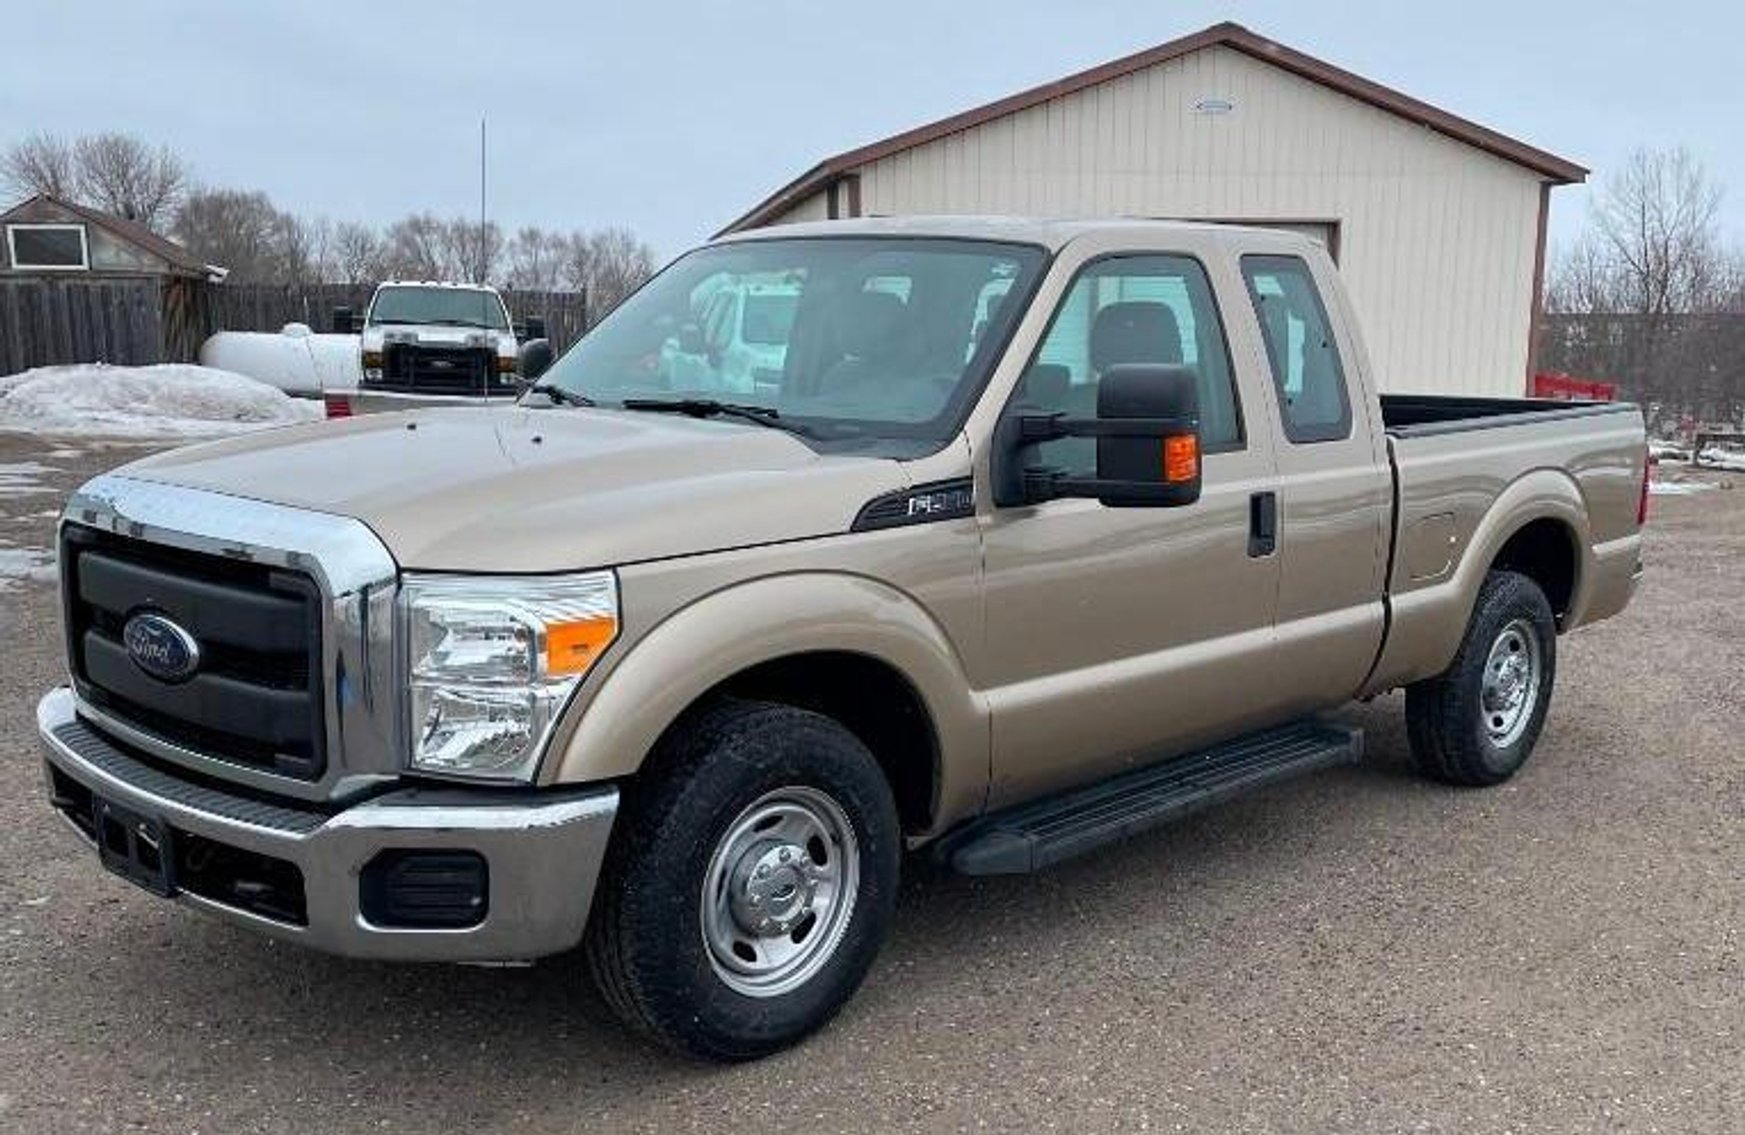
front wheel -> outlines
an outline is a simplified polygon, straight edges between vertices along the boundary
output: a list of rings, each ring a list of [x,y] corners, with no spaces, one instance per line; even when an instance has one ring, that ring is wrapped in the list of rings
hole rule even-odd
[[[871,753],[843,726],[818,714],[770,703],[727,701],[678,726],[652,758],[646,781],[628,785],[588,933],[587,956],[596,984],[612,1008],[631,1026],[672,1048],[706,1059],[739,1060],[763,1056],[795,1042],[827,1022],[857,988],[880,947],[896,901],[901,833],[892,793]]]
[[[1530,578],[1514,572],[1494,571],[1483,582],[1464,638],[1453,661],[1440,676],[1408,686],[1406,707],[1409,740],[1415,765],[1427,776],[1449,783],[1468,786],[1490,786],[1510,778],[1529,758],[1544,722],[1553,691],[1556,665],[1556,627],[1552,610],[1542,590]]]

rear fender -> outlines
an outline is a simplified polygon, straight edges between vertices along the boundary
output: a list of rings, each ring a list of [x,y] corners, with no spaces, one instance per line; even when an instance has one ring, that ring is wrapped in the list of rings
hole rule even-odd
[[[1442,673],[1458,650],[1483,581],[1506,542],[1526,525],[1540,519],[1554,519],[1569,531],[1575,554],[1575,583],[1570,612],[1579,614],[1586,606],[1593,576],[1594,550],[1586,503],[1576,480],[1564,470],[1543,468],[1530,471],[1509,484],[1483,514],[1461,551],[1453,572],[1436,583],[1393,592],[1390,596],[1391,619],[1384,649],[1361,696],[1368,696]],[[1401,585],[1405,572],[1397,563],[1390,588]]]

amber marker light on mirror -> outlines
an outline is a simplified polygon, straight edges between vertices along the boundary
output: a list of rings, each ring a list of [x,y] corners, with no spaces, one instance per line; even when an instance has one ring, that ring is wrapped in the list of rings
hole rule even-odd
[[[1181,483],[1192,482],[1199,477],[1200,457],[1198,441],[1194,435],[1185,434],[1166,437],[1163,444],[1163,466],[1164,480],[1169,483]]]

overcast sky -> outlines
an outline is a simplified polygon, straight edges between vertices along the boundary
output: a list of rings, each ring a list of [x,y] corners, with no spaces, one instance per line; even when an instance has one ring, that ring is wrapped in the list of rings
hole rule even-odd
[[[639,3],[256,0],[62,0],[24,7],[8,17],[0,76],[0,146],[31,132],[129,131],[173,147],[211,184],[260,189],[294,212],[385,222],[419,209],[450,215],[476,212],[478,119],[490,119],[490,214],[505,227],[629,225],[667,257],[707,234],[822,157],[1226,19],[1590,167],[1598,180],[1635,145],[1688,145],[1727,186],[1726,226],[1735,240],[1745,235],[1744,5],[1734,2],[1634,4],[1529,0],[1430,5],[1397,2],[1165,2],[1161,0],[890,0],[840,5],[816,0],[655,0]],[[1579,232],[1587,210],[1584,189],[1554,193],[1553,239]]]

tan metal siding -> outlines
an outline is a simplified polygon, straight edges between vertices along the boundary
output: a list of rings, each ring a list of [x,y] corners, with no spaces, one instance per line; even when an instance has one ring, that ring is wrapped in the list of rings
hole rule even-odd
[[[1384,390],[1518,395],[1528,354],[1541,177],[1520,166],[1228,48],[1210,47],[873,162],[860,169],[862,211],[867,214],[1004,213],[1062,216],[1132,215],[1208,219],[1338,221],[1340,262]],[[783,221],[823,217],[824,195],[802,200]],[[1196,101],[1223,98],[1235,104],[1225,115],[1195,112]]]

